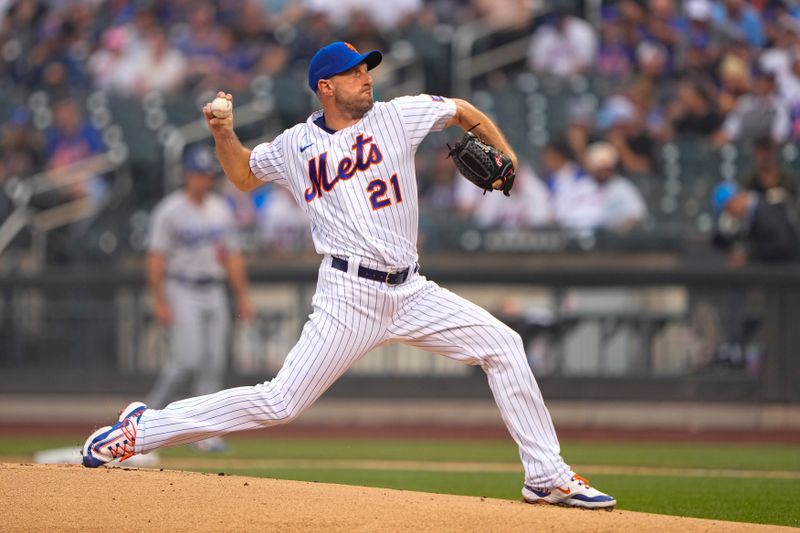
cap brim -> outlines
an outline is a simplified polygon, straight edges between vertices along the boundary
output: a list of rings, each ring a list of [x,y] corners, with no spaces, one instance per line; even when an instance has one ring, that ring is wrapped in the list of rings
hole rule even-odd
[[[359,55],[336,72],[335,72],[325,77],[329,78],[347,71],[362,63],[367,65],[368,70],[371,70],[380,64],[382,60],[382,54],[379,50],[374,50],[363,54]]]
[[[373,50],[363,55],[363,62],[367,65],[368,71],[378,66],[382,61],[382,53],[377,50]]]

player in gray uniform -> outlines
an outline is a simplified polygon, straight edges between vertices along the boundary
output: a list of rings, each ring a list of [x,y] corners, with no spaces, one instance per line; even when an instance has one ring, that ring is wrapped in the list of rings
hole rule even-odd
[[[112,460],[241,430],[267,427],[294,420],[357,361],[375,347],[399,341],[482,368],[510,434],[518,444],[525,475],[522,492],[525,501],[589,508],[612,508],[617,500],[591,487],[564,462],[548,410],[530,368],[520,336],[483,309],[424,278],[417,263],[418,201],[414,159],[417,148],[428,132],[455,125],[470,130],[509,156],[515,167],[517,159],[501,132],[487,116],[465,101],[427,95],[401,97],[388,102],[374,102],[370,70],[380,63],[382,56],[377,50],[362,55],[351,45],[339,41],[317,51],[309,66],[309,85],[322,102],[322,110],[251,151],[245,148],[234,134],[232,117],[215,118],[209,104],[203,110],[215,139],[217,155],[229,180],[242,190],[252,190],[269,181],[287,188],[311,221],[314,244],[322,259],[312,313],[275,379],[250,387],[241,387],[175,402],[158,411],[136,401],[124,409],[116,424],[99,429],[87,439],[82,452],[84,466],[95,467]]]
[[[252,307],[248,295],[244,261],[239,249],[233,213],[226,201],[212,191],[219,168],[211,148],[199,146],[189,150],[184,160],[183,187],[169,194],[156,207],[151,221],[147,267],[147,277],[152,296],[154,314],[157,321],[171,329],[171,355],[147,398],[147,405],[162,407],[172,399],[176,389],[188,378],[192,377],[192,394],[197,395],[208,394],[222,389],[226,358],[226,343],[230,321],[230,312],[225,284],[229,279],[237,304],[237,316],[246,320],[252,316]],[[197,442],[197,448],[212,451],[225,449],[220,437]]]

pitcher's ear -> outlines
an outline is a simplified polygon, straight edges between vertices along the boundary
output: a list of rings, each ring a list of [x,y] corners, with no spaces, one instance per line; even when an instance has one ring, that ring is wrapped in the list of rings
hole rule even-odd
[[[333,86],[331,80],[327,79],[322,79],[318,81],[317,94],[321,96],[324,95],[328,96],[333,94]]]

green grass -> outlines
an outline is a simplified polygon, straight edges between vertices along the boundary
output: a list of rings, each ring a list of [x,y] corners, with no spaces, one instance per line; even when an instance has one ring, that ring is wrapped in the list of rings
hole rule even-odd
[[[40,437],[0,437],[0,456],[15,456],[13,457],[25,456],[30,457],[37,451],[41,450],[71,446],[79,446],[83,443],[78,439],[72,439],[61,437],[56,438]]]
[[[663,475],[646,475],[593,473],[590,468],[581,471],[593,484],[617,497],[620,509],[704,518],[785,525],[800,527],[800,480],[750,477],[680,477],[668,472]],[[230,439],[231,451],[222,456],[243,459],[369,459],[373,460],[498,462],[518,464],[517,450],[513,442],[483,441],[349,439],[278,439],[243,437]],[[797,446],[765,444],[603,443],[568,442],[563,444],[562,453],[567,461],[575,465],[626,466],[781,471],[800,472],[800,450]],[[434,472],[407,470],[346,470],[334,468],[225,468],[225,473],[243,475],[381,487],[441,493],[519,499],[521,472]],[[20,438],[0,438],[0,456],[30,456],[36,450],[81,444],[81,439]],[[163,450],[164,457],[200,457],[198,453],[187,447]],[[198,471],[218,472],[218,468],[198,469]]]
[[[689,468],[800,471],[800,447],[789,445],[767,444],[693,443],[671,443],[667,444],[645,443],[567,443],[562,446],[562,454],[566,460],[579,464]]]
[[[800,498],[800,480],[776,479],[738,479],[711,477],[686,479],[682,477],[666,476],[592,475],[592,482],[617,497],[620,504],[618,508],[638,511],[703,518],[793,526],[800,527],[800,513],[797,502]]]
[[[240,437],[228,439],[232,445],[231,456],[244,459],[352,459],[497,462],[517,463],[519,459],[517,448],[512,441],[412,440],[359,439],[279,439]],[[674,443],[666,444],[644,443],[568,443],[562,444],[562,454],[569,463],[576,464],[689,468],[764,470],[800,471],[800,448],[790,445],[768,444],[736,444],[704,443],[694,444]],[[83,444],[81,438],[0,437],[0,455],[30,455],[37,450]],[[165,457],[189,457],[201,455],[186,446],[162,451]]]
[[[512,441],[412,440],[391,440],[371,439],[357,440],[335,439],[291,439],[241,438],[229,441],[233,444],[232,452],[238,458],[311,459],[352,459],[497,462],[519,463],[517,446]],[[791,445],[737,444],[697,444],[605,443],[563,443],[562,455],[569,463],[576,464],[689,468],[800,471],[800,448]],[[165,451],[164,456],[182,457],[198,455],[188,447]]]

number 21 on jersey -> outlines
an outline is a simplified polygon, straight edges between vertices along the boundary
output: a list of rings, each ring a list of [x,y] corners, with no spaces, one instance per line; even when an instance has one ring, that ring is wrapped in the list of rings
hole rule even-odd
[[[382,179],[377,179],[373,180],[367,185],[366,190],[370,195],[370,200],[373,210],[378,210],[393,204],[392,195],[396,204],[400,204],[403,200],[397,175],[396,173],[391,176],[390,181],[393,195],[388,194],[388,187],[386,181]]]

